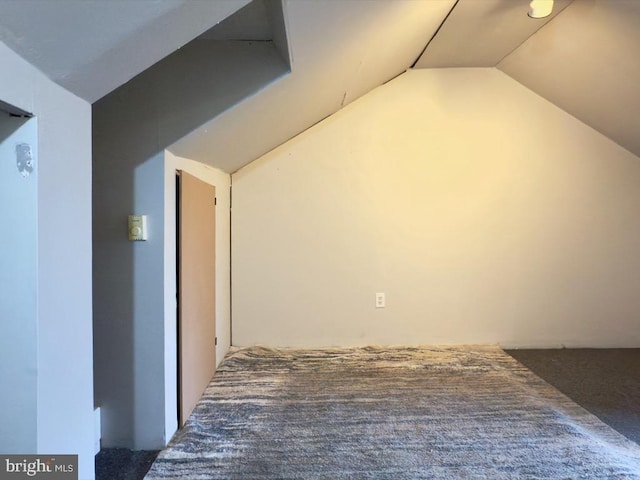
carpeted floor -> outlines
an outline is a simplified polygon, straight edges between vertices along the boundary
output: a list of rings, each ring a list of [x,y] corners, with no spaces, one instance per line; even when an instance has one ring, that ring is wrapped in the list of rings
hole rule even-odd
[[[537,349],[535,350],[511,350],[507,352],[523,363],[541,377],[602,420],[640,445],[640,353],[640,349]],[[102,450],[96,457],[96,480],[142,480],[159,451],[133,451],[125,449],[108,448]]]
[[[173,478],[231,479],[310,478],[440,479],[463,478],[593,478],[640,479],[640,447],[617,433],[495,347],[475,347],[471,349],[427,347],[392,349],[340,349],[317,351],[277,351],[261,349],[239,350],[225,360],[187,424],[159,456],[146,477],[150,480]]]
[[[507,352],[566,395],[628,438],[640,444],[640,349],[559,349],[557,350],[511,350]]]
[[[96,468],[96,480],[142,480],[158,454],[158,451],[134,451],[123,448],[111,448],[101,450],[96,456],[95,460]]]

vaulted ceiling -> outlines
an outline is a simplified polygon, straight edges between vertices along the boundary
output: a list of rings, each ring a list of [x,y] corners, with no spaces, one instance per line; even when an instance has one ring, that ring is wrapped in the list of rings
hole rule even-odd
[[[275,0],[219,0],[202,2],[185,0],[0,0],[0,40],[65,88],[93,103],[196,38],[201,42],[248,41],[273,41],[289,65],[291,72],[204,121],[168,147],[177,154],[217,166],[231,173],[409,68],[476,67],[496,67],[639,156],[640,152],[640,0],[556,0],[553,16],[541,20],[527,17],[528,0],[283,0],[283,16],[277,29],[270,14]],[[286,30],[286,39],[276,32]],[[214,90],[210,95],[225,95]]]
[[[94,102],[227,17],[251,0],[218,0],[205,2],[182,0],[129,1],[125,0],[0,0],[0,40],[60,85],[90,102]]]

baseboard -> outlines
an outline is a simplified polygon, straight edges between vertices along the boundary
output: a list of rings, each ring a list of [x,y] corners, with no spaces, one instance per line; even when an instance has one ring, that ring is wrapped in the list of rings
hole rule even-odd
[[[102,408],[98,407],[94,409],[94,455],[98,454],[101,448],[101,409]]]

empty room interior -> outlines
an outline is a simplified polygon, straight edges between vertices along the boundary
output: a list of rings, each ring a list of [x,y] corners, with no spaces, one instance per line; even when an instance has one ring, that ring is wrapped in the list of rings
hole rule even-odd
[[[254,478],[380,479],[531,478],[640,478],[640,0],[0,0],[0,386],[0,455],[77,455],[76,479]]]

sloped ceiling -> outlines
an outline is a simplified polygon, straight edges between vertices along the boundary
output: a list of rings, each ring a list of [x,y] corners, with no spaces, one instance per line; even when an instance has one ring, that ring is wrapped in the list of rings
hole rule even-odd
[[[169,148],[174,154],[211,164],[228,172],[233,172],[284,142],[378,86],[402,73],[413,64],[453,6],[455,0],[430,0],[424,1],[388,0],[285,0],[284,5],[288,40],[292,58],[292,73],[225,112]]]
[[[159,0],[134,1],[126,0],[0,0],[0,40],[67,90],[92,103],[204,32],[249,2],[251,0],[217,0],[213,1]]]
[[[523,43],[528,38],[558,15],[573,0],[555,0],[552,14],[545,18],[533,19],[527,15],[530,0],[459,0],[447,18],[416,63],[415,68],[485,67],[492,67]]]
[[[495,66],[518,81],[633,153],[640,156],[640,0],[556,0],[552,16],[542,19],[532,19],[527,16],[528,0],[460,0],[416,64],[416,68],[453,67],[486,67]]]
[[[232,172],[292,137],[371,89],[403,71],[416,58],[415,68],[495,66],[635,154],[640,156],[640,0],[556,0],[553,15],[544,19],[531,19],[527,15],[530,0],[459,0],[455,2],[362,2],[351,0],[342,2],[289,0],[286,4],[289,40],[294,54],[292,75],[224,113],[170,148],[175,154],[198,160]],[[420,42],[427,46],[420,56]]]
[[[640,157],[640,0],[576,0],[553,21],[539,31],[497,65],[499,69],[636,155]]]
[[[527,17],[528,0],[283,0],[292,73],[225,111],[169,147],[175,153],[233,172],[415,64],[415,68],[495,66],[640,157],[640,0],[557,0],[553,17],[537,21]],[[249,0],[190,1],[186,0],[0,0],[0,40],[66,88],[92,103],[248,4]],[[214,30],[212,39],[238,35]]]

